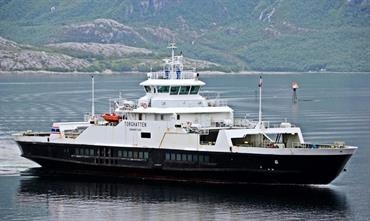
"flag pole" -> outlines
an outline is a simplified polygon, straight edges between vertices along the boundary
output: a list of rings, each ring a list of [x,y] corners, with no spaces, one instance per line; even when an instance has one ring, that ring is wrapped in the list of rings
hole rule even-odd
[[[95,101],[94,94],[94,77],[93,75],[91,76],[92,80],[92,101],[91,106],[92,104],[91,109],[91,114],[94,119],[95,113],[95,109],[94,102],[95,104],[94,99]]]
[[[262,126],[262,82],[263,84],[262,76],[260,76],[259,83],[258,87],[259,85],[259,118],[257,127],[258,126],[261,130]]]

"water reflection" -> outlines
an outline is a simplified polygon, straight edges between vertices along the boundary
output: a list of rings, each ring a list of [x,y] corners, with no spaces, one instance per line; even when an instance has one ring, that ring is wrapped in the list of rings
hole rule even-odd
[[[88,217],[97,214],[102,218],[120,217],[124,215],[127,219],[147,218],[155,216],[171,218],[179,216],[183,218],[197,219],[206,217],[211,218],[256,218],[277,216],[290,219],[310,219],[314,218],[330,220],[347,219],[351,216],[344,194],[328,187],[306,186],[281,186],[271,185],[229,186],[214,186],[179,184],[142,183],[119,180],[104,180],[100,179],[72,178],[57,176],[52,177],[34,177],[27,179],[22,179],[20,183],[19,196],[20,200],[29,202],[36,201],[47,207],[48,216],[60,218],[59,211],[63,210],[63,216],[73,217],[81,212],[87,206],[93,212],[84,214]],[[109,215],[102,213],[102,209],[112,211]],[[120,213],[121,209],[125,209],[125,214]],[[66,208],[70,208],[66,214]]]

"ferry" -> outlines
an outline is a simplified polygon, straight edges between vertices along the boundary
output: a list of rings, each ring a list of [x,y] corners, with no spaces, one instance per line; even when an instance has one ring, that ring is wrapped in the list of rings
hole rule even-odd
[[[330,144],[314,144],[305,142],[300,128],[288,122],[272,125],[262,119],[261,107],[262,77],[259,83],[260,96],[259,119],[255,121],[244,118],[235,118],[233,109],[221,98],[202,95],[201,90],[205,83],[199,79],[199,73],[183,70],[183,54],[175,55],[176,44],[172,43],[169,47],[172,53],[170,59],[165,59],[163,71],[147,73],[147,80],[140,83],[146,94],[134,102],[121,97],[111,100],[111,112],[96,116],[93,101],[91,113],[82,122],[54,122],[50,132],[41,132],[25,131],[12,135],[21,150],[21,156],[37,163],[46,170],[79,176],[83,175],[109,177],[140,180],[200,183],[231,184],[327,184],[333,181],[344,169],[347,162],[358,147],[345,145],[344,141]],[[94,102],[94,81],[92,77],[92,99]]]

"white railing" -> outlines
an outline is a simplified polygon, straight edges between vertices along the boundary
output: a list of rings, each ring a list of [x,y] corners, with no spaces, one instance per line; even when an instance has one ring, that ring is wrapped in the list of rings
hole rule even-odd
[[[119,111],[125,111],[132,110],[136,108],[137,108],[137,102],[125,99],[121,97],[117,98],[113,98],[109,99],[109,106],[110,112]]]
[[[243,118],[234,118],[234,126],[239,127],[251,128],[255,128],[255,127],[257,124],[257,122],[248,120],[249,119]]]
[[[245,118],[234,118],[234,126],[241,127],[251,128],[255,128],[257,126],[258,122],[258,121],[249,120]],[[262,126],[265,128],[270,128],[270,121],[262,121]]]
[[[308,148],[312,149],[325,148],[344,148],[345,146],[344,142],[335,142],[332,144],[321,144],[303,143],[295,142],[291,144],[295,148]]]
[[[210,99],[212,100],[207,100],[207,105],[210,107],[214,107],[227,106],[227,100],[225,99]]]
[[[162,71],[160,72],[149,72],[147,75],[149,79],[194,79],[198,77],[198,74],[194,72],[188,71],[180,71],[179,73],[175,72],[168,72]]]
[[[220,93],[207,91],[202,91],[198,93],[200,94],[199,95],[205,98],[207,102],[207,105],[211,107],[227,106],[227,100],[225,99],[220,99]]]

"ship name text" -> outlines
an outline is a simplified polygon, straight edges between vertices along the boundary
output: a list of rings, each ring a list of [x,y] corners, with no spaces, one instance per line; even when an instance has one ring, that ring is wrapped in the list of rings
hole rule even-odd
[[[126,127],[147,127],[147,124],[144,122],[127,121],[126,121],[125,124]]]

